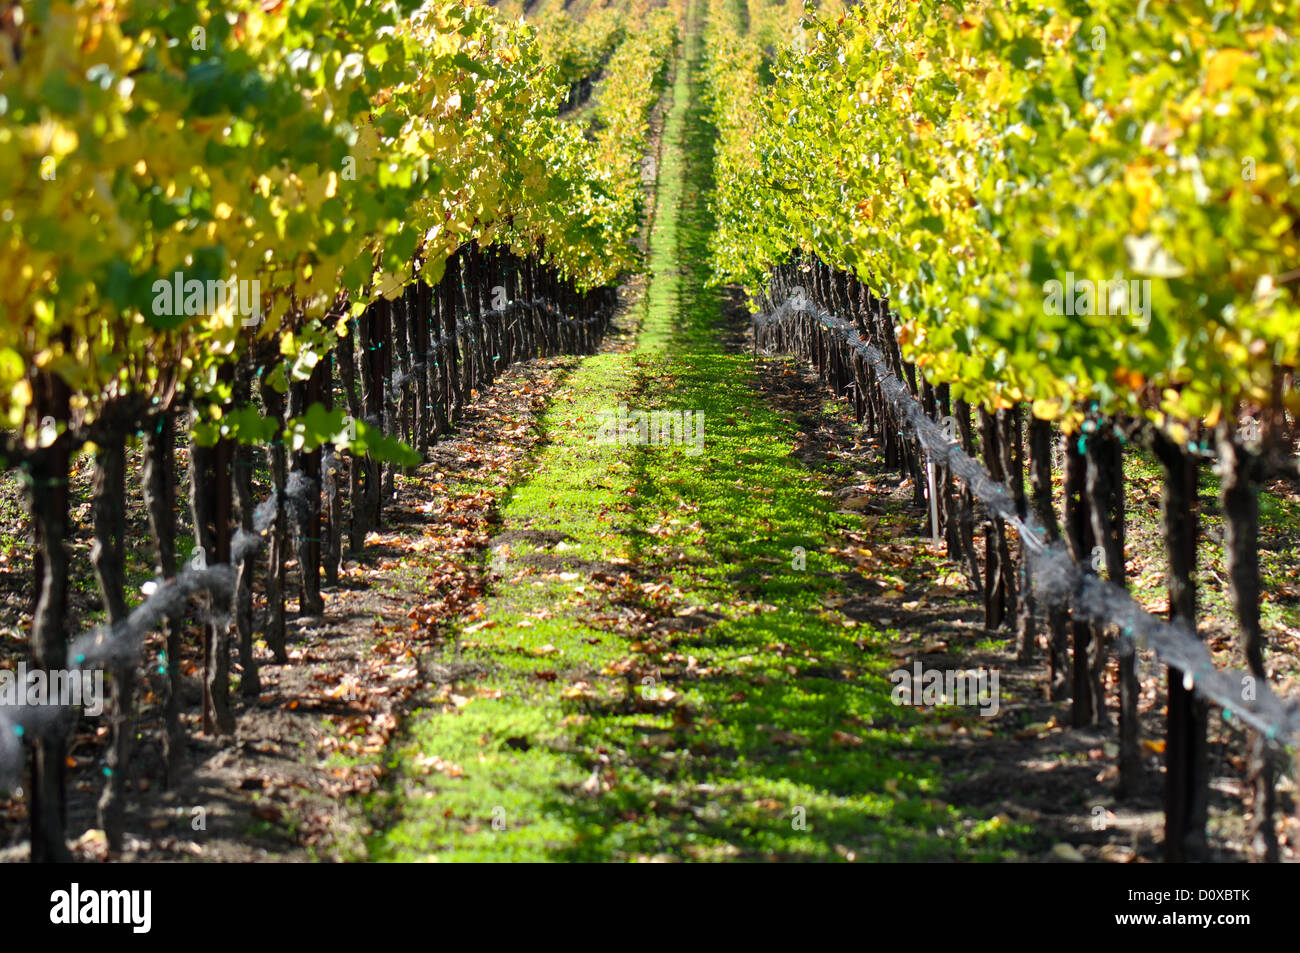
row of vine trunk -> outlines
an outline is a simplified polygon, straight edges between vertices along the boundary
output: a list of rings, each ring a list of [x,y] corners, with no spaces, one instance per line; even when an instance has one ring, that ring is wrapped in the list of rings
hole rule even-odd
[[[1064,538],[1075,561],[1125,586],[1124,444],[1132,442],[1151,451],[1163,473],[1162,527],[1168,562],[1169,617],[1196,630],[1197,594],[1195,579],[1200,528],[1197,489],[1202,457],[1154,427],[1131,420],[1088,418],[1081,434],[1064,435],[1021,405],[991,412],[951,398],[949,385],[931,385],[902,357],[888,301],[875,297],[859,279],[815,260],[792,262],[772,274],[773,301],[804,300],[848,321],[883,353],[888,367],[936,423],[951,419],[952,437],[1013,495],[1021,517],[1032,510],[1053,543]],[[1068,703],[1072,726],[1112,726],[1102,680],[1112,648],[1118,651],[1118,798],[1133,796],[1144,784],[1138,721],[1139,683],[1136,653],[1127,639],[1072,615],[1068,606],[1036,606],[1027,559],[1002,519],[979,506],[969,490],[940,463],[933,471],[935,515],[948,558],[963,567],[983,603],[986,629],[1012,633],[1021,663],[1032,661],[1045,634],[1051,699]],[[856,417],[880,443],[885,464],[911,480],[916,505],[929,505],[927,459],[919,441],[909,435],[878,386],[874,370],[839,334],[821,325],[810,306],[756,328],[756,347],[797,355],[811,362],[836,394],[849,393]],[[1227,420],[1205,438],[1213,438],[1218,454],[1229,588],[1241,630],[1246,664],[1255,678],[1265,678],[1260,602],[1258,490],[1263,468]],[[1166,859],[1174,861],[1206,860],[1209,774],[1208,705],[1185,686],[1182,674],[1169,668],[1165,756]],[[1275,759],[1263,737],[1253,736],[1250,768],[1255,838],[1266,860],[1277,861]],[[1059,517],[1053,497],[1053,473],[1060,456],[1065,499]],[[1264,439],[1282,441],[1281,427],[1273,427]]]
[[[475,389],[487,386],[510,364],[542,356],[594,351],[617,305],[614,288],[581,292],[534,256],[521,257],[503,249],[466,246],[453,256],[436,286],[415,279],[393,300],[377,299],[367,306],[303,380],[292,381],[284,394],[271,384],[272,373],[282,360],[277,340],[265,341],[221,372],[232,391],[231,407],[256,406],[277,424],[278,437],[262,447],[222,438],[209,447],[189,441],[188,473],[178,473],[177,445],[187,442],[188,422],[208,414],[183,392],[152,398],[136,395],[115,399],[89,427],[78,423],[67,387],[51,374],[36,375],[37,415],[55,421],[60,434],[49,446],[25,452],[8,442],[9,464],[20,466],[29,485],[35,540],[32,660],[42,670],[68,667],[69,465],[86,440],[95,443],[92,559],[109,626],[127,617],[125,565],[128,440],[141,436],[140,488],[147,516],[157,579],[163,584],[177,575],[179,561],[230,563],[232,533],[253,528],[255,471],[263,471],[276,507],[265,556],[239,564],[233,605],[200,610],[204,732],[220,735],[234,731],[229,656],[238,651],[241,694],[254,699],[261,692],[253,641],[260,634],[278,664],[286,663],[286,596],[291,584],[298,588],[301,615],[323,612],[322,587],[337,584],[343,553],[361,551],[368,533],[381,525],[400,465],[340,451],[330,442],[310,452],[293,451],[283,438],[285,421],[302,415],[314,404],[345,407],[347,414],[422,452],[455,426]],[[52,731],[33,738],[28,796],[32,861],[66,860],[66,732]],[[111,667],[111,727],[98,817],[113,855],[122,850],[125,826],[124,783],[137,730],[136,691],[141,659]],[[166,624],[157,670],[163,683],[161,745],[169,785],[183,773],[186,742],[180,719],[184,620],[175,617]],[[189,482],[189,514],[195,552],[177,553],[178,481]],[[253,576],[264,573],[264,601],[255,612]]]

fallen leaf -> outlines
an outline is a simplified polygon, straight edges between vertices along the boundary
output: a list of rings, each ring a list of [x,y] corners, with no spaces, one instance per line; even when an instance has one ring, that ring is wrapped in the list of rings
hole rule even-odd
[[[276,823],[282,818],[283,812],[279,806],[268,802],[262,802],[252,806],[251,811],[254,817],[269,823]]]
[[[1054,859],[1064,862],[1079,863],[1084,862],[1085,858],[1076,848],[1065,842],[1054,845],[1051,850],[1051,854]]]
[[[770,737],[771,741],[777,744],[796,746],[803,746],[807,744],[807,739],[797,733],[789,731],[777,731],[772,733]]]

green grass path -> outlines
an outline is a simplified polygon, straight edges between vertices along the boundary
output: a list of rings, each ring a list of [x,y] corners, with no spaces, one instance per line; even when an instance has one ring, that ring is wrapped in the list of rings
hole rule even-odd
[[[698,23],[690,23],[669,97],[641,330],[634,350],[589,357],[578,366],[542,421],[548,438],[532,477],[512,491],[502,508],[504,541],[493,558],[497,573],[484,615],[462,627],[457,662],[477,666],[443,693],[443,704],[417,714],[393,755],[393,782],[376,814],[385,818],[369,844],[372,858],[401,860],[900,859],[1002,857],[1013,833],[1005,823],[967,818],[943,802],[932,762],[919,754],[921,717],[891,704],[887,674],[897,663],[884,649],[883,636],[839,614],[836,574],[852,568],[826,552],[851,516],[836,513],[828,478],[794,458],[795,426],[762,398],[750,357],[725,346],[721,299],[706,287],[712,135],[700,100]],[[694,410],[706,415],[703,453],[678,446],[614,446],[597,443],[600,414],[623,403],[635,410]],[[806,569],[794,568],[794,547],[807,551]]]

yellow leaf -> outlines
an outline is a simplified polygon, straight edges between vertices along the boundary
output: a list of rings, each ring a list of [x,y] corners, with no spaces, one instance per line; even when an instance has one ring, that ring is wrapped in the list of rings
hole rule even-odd
[[[1224,49],[1214,54],[1207,64],[1205,86],[1205,95],[1211,95],[1220,90],[1231,86],[1239,67],[1251,58],[1251,54],[1237,49]]]
[[[11,402],[18,408],[26,408],[32,401],[33,395],[31,385],[29,381],[24,379],[17,382],[11,387],[10,398]]]
[[[1056,400],[1035,399],[1032,406],[1032,413],[1035,418],[1048,421],[1053,420],[1059,415],[1061,408],[1060,402]]]
[[[409,282],[408,278],[400,274],[390,274],[384,273],[376,282],[374,292],[385,298],[391,300],[397,297],[404,289]]]

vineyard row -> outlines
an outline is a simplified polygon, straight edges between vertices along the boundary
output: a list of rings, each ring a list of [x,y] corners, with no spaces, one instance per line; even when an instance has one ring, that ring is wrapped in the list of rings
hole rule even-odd
[[[601,340],[618,301],[611,287],[582,292],[537,259],[469,245],[454,254],[437,286],[414,280],[398,298],[376,300],[345,326],[336,346],[283,395],[268,380],[281,356],[268,347],[252,350],[228,372],[233,401],[244,410],[243,428],[206,446],[194,440],[189,447],[189,501],[196,548],[190,554],[177,553],[177,425],[190,417],[202,422],[208,407],[182,397],[159,409],[140,399],[125,400],[98,418],[92,432],[71,427],[68,394],[53,378],[40,389],[41,409],[55,420],[59,431],[49,446],[15,460],[36,484],[37,592],[34,663],[46,672],[102,666],[111,673],[111,733],[99,819],[113,851],[120,851],[124,829],[123,780],[139,725],[134,692],[146,636],[162,625],[166,644],[157,661],[164,678],[162,746],[170,783],[183,771],[184,736],[180,716],[183,619],[196,595],[207,594],[202,636],[203,730],[220,736],[235,730],[229,687],[232,643],[237,646],[241,693],[254,699],[261,692],[253,643],[259,633],[278,664],[288,663],[285,605],[290,561],[295,561],[300,610],[307,616],[323,612],[321,586],[337,584],[343,552],[360,552],[370,531],[379,527],[398,473],[456,424],[475,390],[488,386],[509,365],[541,356],[591,352]],[[32,707],[0,712],[0,780],[13,782],[21,771],[22,739],[32,750],[30,795],[33,860],[64,859],[67,711]],[[68,469],[80,444],[93,437],[96,455],[92,506],[95,544],[91,556],[109,617],[107,624],[66,643]],[[133,433],[143,436],[142,482],[159,583],[145,602],[128,610],[124,577],[126,442]],[[252,482],[263,453],[272,491],[259,504]],[[265,602],[260,619],[254,611],[254,575],[264,572]],[[254,556],[266,545],[270,553],[260,567]]]
[[[964,567],[983,600],[986,628],[1012,630],[1022,663],[1032,661],[1045,628],[1051,698],[1068,702],[1074,727],[1110,724],[1102,676],[1114,650],[1119,659],[1119,795],[1136,791],[1140,784],[1137,651],[1151,649],[1170,668],[1166,739],[1166,851],[1171,860],[1205,857],[1209,768],[1207,751],[1208,703],[1256,731],[1262,743],[1253,751],[1257,825],[1269,853],[1275,852],[1273,778],[1300,730],[1300,703],[1272,692],[1261,659],[1247,655],[1248,672],[1217,669],[1196,631],[1195,556],[1198,533],[1195,490],[1199,459],[1149,424],[1093,416],[1079,433],[1061,437],[1065,460],[1063,508],[1059,520],[1052,495],[1055,438],[1050,422],[1029,416],[1022,407],[976,412],[977,434],[970,406],[925,380],[902,356],[896,340],[896,321],[888,305],[854,277],[813,260],[774,271],[764,313],[755,322],[756,347],[797,354],[814,364],[834,393],[849,393],[857,418],[879,440],[887,465],[911,479],[917,505],[931,505],[949,559]],[[1165,475],[1164,528],[1170,567],[1170,618],[1161,620],[1141,609],[1126,589],[1123,447],[1129,442],[1147,447],[1161,463]],[[1233,573],[1232,584],[1258,600],[1258,573],[1252,578]],[[1221,488],[1225,499],[1236,492],[1230,471]],[[1225,504],[1230,525],[1241,511]]]

